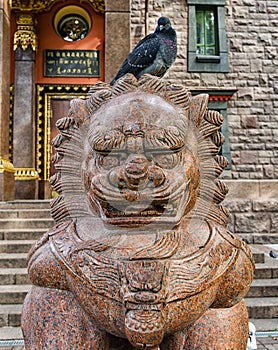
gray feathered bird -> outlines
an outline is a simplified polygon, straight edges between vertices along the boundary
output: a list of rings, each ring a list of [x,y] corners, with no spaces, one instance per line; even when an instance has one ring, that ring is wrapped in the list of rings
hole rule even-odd
[[[155,76],[162,77],[174,62],[177,55],[177,48],[176,33],[174,29],[172,28],[170,20],[166,17],[160,17],[158,20],[156,29],[154,33],[148,35],[139,42],[128,56],[123,63],[114,79],[109,83],[112,85],[121,77],[128,73],[132,73],[138,80],[142,75],[147,73]]]

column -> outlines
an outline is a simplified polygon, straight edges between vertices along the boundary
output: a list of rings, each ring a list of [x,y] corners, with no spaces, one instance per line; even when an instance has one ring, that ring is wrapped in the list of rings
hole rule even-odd
[[[130,1],[124,0],[106,0],[105,3],[105,81],[109,82],[113,79],[125,58],[129,54],[130,50]]]
[[[35,76],[35,52],[37,48],[37,38],[35,30],[35,20],[33,15],[21,13],[17,18],[17,30],[14,36],[15,62],[14,102],[13,141],[13,163],[16,170],[15,177],[15,198],[20,199],[36,199],[38,195],[38,175],[35,168]]]
[[[8,7],[8,1],[0,0],[0,201],[14,200],[14,173],[15,171],[9,155],[9,105],[10,77],[10,10]]]

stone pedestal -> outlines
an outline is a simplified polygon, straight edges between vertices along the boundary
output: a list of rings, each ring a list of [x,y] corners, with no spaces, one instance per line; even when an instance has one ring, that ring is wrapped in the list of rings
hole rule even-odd
[[[0,50],[1,54],[0,61],[0,201],[12,200],[14,197],[14,170],[9,158],[9,98],[10,76],[10,35],[9,37],[10,29],[10,12],[8,8],[8,3],[5,1],[0,1]]]
[[[13,166],[11,162],[3,158],[1,159],[0,160],[0,201],[10,201],[14,199],[14,175],[15,171]]]

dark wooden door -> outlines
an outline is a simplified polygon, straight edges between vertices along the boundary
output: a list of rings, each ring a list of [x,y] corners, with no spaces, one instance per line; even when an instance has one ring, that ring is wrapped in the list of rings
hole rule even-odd
[[[50,103],[51,112],[50,129],[50,143],[54,137],[58,134],[58,130],[56,126],[56,124],[57,120],[68,115],[68,110],[69,112],[71,98],[58,98],[52,97]],[[51,161],[50,172],[50,178],[56,171],[54,167],[54,166]],[[52,149],[51,153],[51,157],[55,152],[52,147],[51,149]]]

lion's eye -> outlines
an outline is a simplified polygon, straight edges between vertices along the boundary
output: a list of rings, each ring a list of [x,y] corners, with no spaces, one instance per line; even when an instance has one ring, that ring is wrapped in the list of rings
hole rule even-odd
[[[160,153],[162,154],[157,154],[153,155],[153,159],[155,164],[163,168],[167,169],[171,169],[178,165],[180,157],[179,156],[177,153],[163,153],[165,154]]]
[[[112,167],[117,167],[119,163],[119,157],[116,155],[98,155],[97,159],[96,160],[97,166],[107,170],[110,169],[114,168]]]

